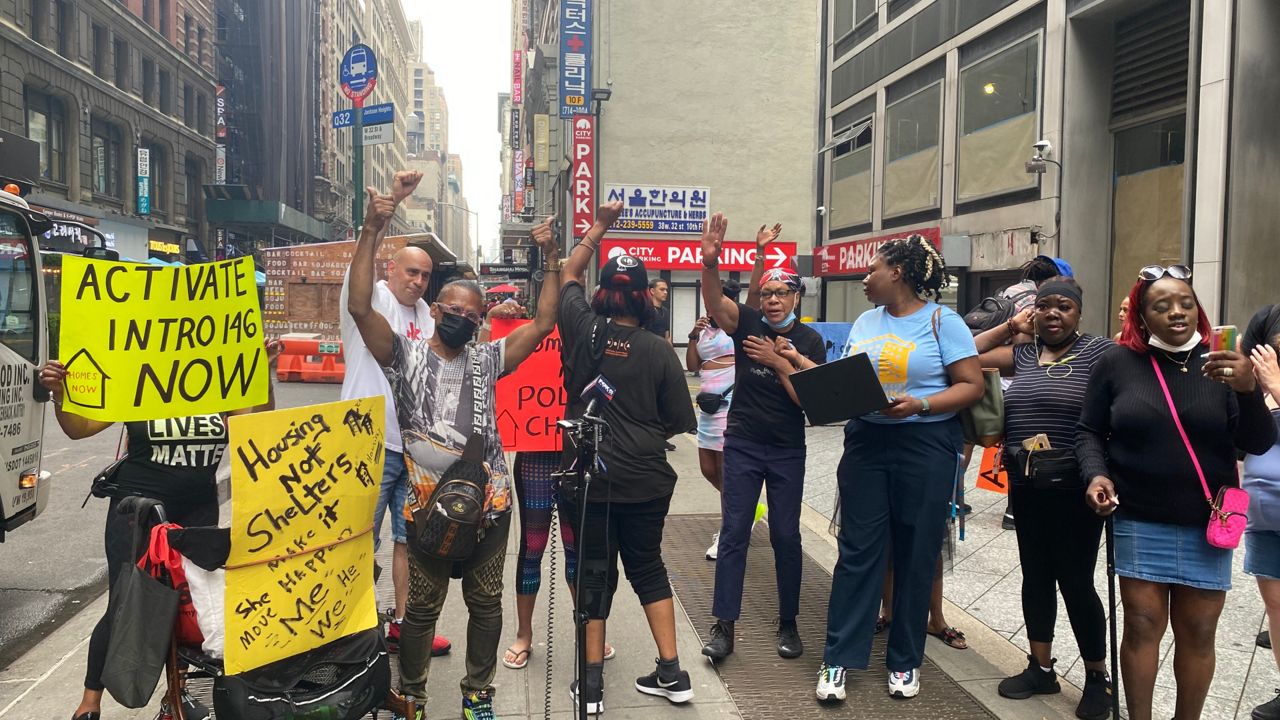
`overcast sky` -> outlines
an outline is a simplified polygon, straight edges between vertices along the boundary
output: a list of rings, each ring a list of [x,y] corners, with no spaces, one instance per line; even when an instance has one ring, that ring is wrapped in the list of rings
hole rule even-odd
[[[501,141],[497,124],[497,94],[510,91],[511,68],[510,29],[511,0],[402,0],[406,15],[411,20],[422,20],[424,58],[436,74],[436,82],[443,86],[449,109],[449,151],[463,156],[464,190],[470,208],[479,212],[480,237],[485,261],[492,260],[500,221],[500,157]]]

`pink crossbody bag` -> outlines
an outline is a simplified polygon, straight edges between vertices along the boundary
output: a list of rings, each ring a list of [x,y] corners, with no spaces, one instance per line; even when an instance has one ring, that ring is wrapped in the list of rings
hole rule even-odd
[[[1206,532],[1206,540],[1213,547],[1224,549],[1233,549],[1237,547],[1246,528],[1249,499],[1247,492],[1238,487],[1221,487],[1215,499],[1211,493],[1196,454],[1182,425],[1167,385],[1154,356],[1150,356],[1151,362],[1178,431],[1195,468],[1210,507],[1210,515]]]

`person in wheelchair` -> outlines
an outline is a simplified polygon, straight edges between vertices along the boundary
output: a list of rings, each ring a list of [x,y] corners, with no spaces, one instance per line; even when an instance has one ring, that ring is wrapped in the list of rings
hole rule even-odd
[[[274,409],[274,393],[270,392],[265,405],[224,413],[124,423],[122,434],[124,453],[111,470],[107,482],[93,491],[110,499],[104,535],[109,587],[113,589],[122,571],[142,556],[131,556],[132,515],[116,512],[123,498],[139,496],[160,500],[167,509],[168,519],[182,526],[218,525],[216,471],[228,444],[227,416]],[[83,694],[72,720],[99,720],[104,687],[102,675],[108,659],[108,646],[111,634],[111,613],[109,609],[91,632]],[[60,361],[51,360],[40,370],[40,381],[52,394],[55,418],[68,437],[75,440],[96,436],[115,424],[93,420],[63,410],[66,369]],[[188,718],[205,718],[209,711],[183,692],[184,715]],[[268,362],[273,366],[279,353],[279,343],[267,343]]]
[[[468,618],[466,674],[461,683],[463,716],[473,720],[493,719],[493,683],[501,638],[503,573],[511,507],[511,487],[494,411],[496,381],[524,361],[553,329],[558,301],[558,245],[550,217],[533,230],[532,239],[542,251],[547,277],[539,298],[536,318],[498,341],[476,342],[484,305],[483,290],[474,281],[456,280],[444,285],[430,309],[436,330],[427,340],[413,340],[393,332],[385,317],[373,309],[374,264],[380,233],[398,204],[395,198],[410,195],[423,174],[403,171],[396,174],[393,195],[381,195],[368,188],[369,205],[351,264],[347,307],[369,351],[387,373],[397,410],[410,486],[403,512],[408,524],[409,592],[400,645],[401,691],[420,708],[425,700],[432,638],[454,572],[460,570]],[[438,503],[435,490],[449,488],[456,478],[450,470],[469,461],[473,453],[482,457],[475,517],[460,502]],[[437,523],[464,521],[471,537],[433,533]],[[465,556],[458,559],[455,542],[465,547]]]

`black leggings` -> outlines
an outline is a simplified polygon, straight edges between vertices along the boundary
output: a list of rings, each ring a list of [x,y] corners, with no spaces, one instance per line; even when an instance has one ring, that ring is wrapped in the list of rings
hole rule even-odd
[[[1014,515],[1022,574],[1022,605],[1029,641],[1048,643],[1053,642],[1057,607],[1057,591],[1061,592],[1082,659],[1087,662],[1103,662],[1106,657],[1106,615],[1094,584],[1094,575],[1103,522],[1087,505],[1081,489],[1061,490],[1035,490],[1019,482],[1010,486],[1010,504]]]
[[[647,501],[635,503],[619,503],[591,502],[587,504],[584,529],[584,555],[579,562],[578,571],[582,573],[579,608],[591,619],[608,619],[612,599],[618,583],[617,561],[620,555],[628,579],[642,607],[672,597],[672,591],[662,555],[663,530],[672,495],[668,495]],[[566,518],[571,519],[576,532],[580,509],[567,503],[562,507]]]
[[[148,537],[144,535],[140,542],[138,555],[130,557],[134,515],[121,515],[116,510],[119,500],[113,498],[110,502],[106,522],[104,536],[105,551],[108,567],[109,590],[114,590],[117,579],[128,563],[136,563],[146,549]],[[86,689],[99,692],[105,689],[100,677],[106,665],[111,628],[111,606],[93,629],[89,643],[87,667],[84,685]],[[214,526],[218,524],[218,505],[216,501],[188,508],[175,504],[165,504],[167,519],[185,527]]]

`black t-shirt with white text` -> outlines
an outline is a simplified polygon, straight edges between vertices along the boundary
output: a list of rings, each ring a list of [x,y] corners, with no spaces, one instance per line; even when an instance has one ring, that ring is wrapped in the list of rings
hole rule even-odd
[[[226,419],[220,413],[126,423],[127,455],[116,476],[122,492],[159,499],[168,504],[189,508],[216,502],[216,472],[228,442]]]
[[[598,375],[607,379],[617,392],[602,414],[611,432],[599,450],[605,465],[605,475],[595,477],[589,492],[590,502],[638,503],[672,494],[677,476],[667,460],[665,445],[668,438],[697,427],[685,375],[668,343],[642,328],[622,326],[611,322],[604,326],[606,341],[603,355],[597,369],[586,366],[570,369],[566,366],[566,388],[583,387]],[[595,321],[605,322],[589,307],[582,285],[570,282],[562,289],[558,320],[564,355],[571,356],[589,340]],[[566,418],[579,418],[587,405],[574,393],[568,399]]]
[[[765,322],[761,311],[738,303],[739,316],[737,328],[732,334],[735,350],[735,390],[724,435],[778,447],[801,448],[805,445],[805,418],[802,409],[793,401],[774,370],[757,363],[746,354],[743,343],[750,336],[762,337],[771,341],[777,337],[787,338],[801,355],[818,364],[826,363],[825,343],[821,335],[798,320],[785,335],[774,330]]]

